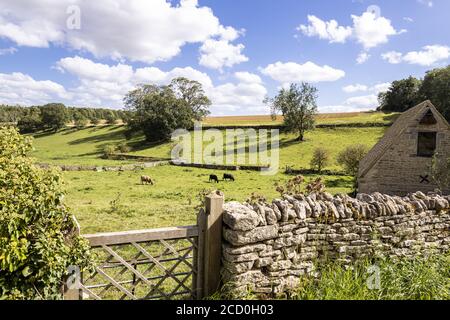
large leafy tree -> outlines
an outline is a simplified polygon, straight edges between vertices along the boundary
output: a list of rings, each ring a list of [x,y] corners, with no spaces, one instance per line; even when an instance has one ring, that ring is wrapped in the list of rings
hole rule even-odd
[[[63,128],[70,119],[70,116],[68,110],[64,104],[58,103],[51,103],[40,107],[41,115],[41,120],[44,127],[56,131],[59,129]]]
[[[407,78],[393,82],[387,92],[381,92],[378,97],[381,111],[392,112],[403,112],[417,105],[420,101],[419,91],[421,84],[421,80],[420,80],[411,76]]]
[[[315,116],[317,113],[317,94],[318,90],[313,86],[307,83],[296,84],[292,83],[288,89],[284,88],[279,91],[278,95],[273,98],[266,98],[264,102],[270,106],[271,108],[273,118],[275,118],[277,113],[281,112],[284,118],[284,124],[287,130],[288,131],[298,134],[298,141],[304,141],[304,135],[306,131],[314,128],[315,122]]]
[[[128,111],[132,111],[133,117],[129,121],[129,126],[132,131],[141,130],[145,135],[148,141],[164,141],[170,139],[171,133],[177,129],[189,129],[193,128],[195,120],[200,120],[209,113],[208,108],[211,103],[205,94],[201,84],[196,81],[189,80],[185,78],[175,78],[168,86],[142,85],[127,94],[124,99],[124,103]]]
[[[426,73],[426,74],[421,87],[419,91],[419,94],[422,100],[431,100],[431,101],[441,113],[445,116],[447,120],[450,120],[450,65],[445,68],[440,68],[432,70]]]
[[[87,242],[75,233],[76,227],[75,222],[63,201],[64,193],[60,174],[56,171],[50,171],[37,168],[33,164],[33,160],[26,156],[32,149],[31,140],[20,135],[14,128],[1,128],[0,133],[0,299],[56,299],[61,298],[61,288],[64,277],[68,275],[69,266],[78,266],[81,272],[90,266],[88,246]]]

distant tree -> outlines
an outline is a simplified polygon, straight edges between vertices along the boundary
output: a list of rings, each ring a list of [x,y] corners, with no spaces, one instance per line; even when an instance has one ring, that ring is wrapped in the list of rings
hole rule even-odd
[[[90,117],[90,123],[95,126],[96,126],[100,123],[100,119],[96,117],[92,117],[91,119]]]
[[[200,83],[183,78],[176,78],[167,86],[141,85],[136,89],[130,92],[125,96],[124,101],[127,110],[133,116],[127,121],[129,122],[130,134],[134,131],[141,131],[145,134],[147,141],[164,141],[169,139],[172,132],[177,129],[189,129],[193,128],[195,120],[199,120],[209,113],[208,108],[211,103],[209,99],[205,96],[204,91]]]
[[[88,118],[81,112],[76,112],[78,113],[74,113],[73,117],[74,123],[74,125],[78,128],[83,128],[87,126],[88,122]]]
[[[64,127],[69,120],[69,114],[67,109],[64,104],[56,103],[50,103],[52,104],[47,104],[41,107],[40,106],[41,117],[42,123],[45,128],[51,129],[55,131]]]
[[[117,117],[115,113],[111,111],[112,112],[107,112],[105,115],[105,117],[106,123],[112,125],[116,123],[117,119]]]
[[[317,94],[318,90],[313,86],[307,83],[296,84],[292,83],[288,89],[282,88],[276,97],[272,98],[267,98],[263,101],[271,107],[272,116],[275,120],[277,112],[281,112],[284,117],[284,124],[289,132],[292,132],[298,134],[298,141],[304,141],[304,135],[306,131],[314,128],[315,120],[315,116],[317,113]]]
[[[419,91],[419,95],[422,100],[430,100],[443,115],[446,119],[450,121],[450,65],[445,68],[440,68],[429,71],[426,74],[421,87]]]
[[[420,101],[419,91],[421,84],[421,80],[415,78],[411,76],[405,79],[392,82],[390,87],[387,92],[383,92],[379,93],[378,98],[380,107],[378,108],[382,111],[389,112],[403,112],[413,107],[422,101]]]
[[[357,180],[359,169],[359,165],[362,159],[367,155],[368,149],[366,145],[358,144],[349,146],[343,150],[339,153],[337,159],[337,163],[342,166],[345,172],[353,177],[353,182],[354,192],[355,194],[358,187],[358,180]]]
[[[33,133],[38,131],[42,129],[42,122],[40,114],[37,112],[30,112],[30,113],[24,116],[18,121],[17,126],[22,134],[29,133]]]
[[[320,174],[324,168],[329,164],[330,159],[329,152],[326,148],[319,147],[314,150],[313,156],[310,163],[312,169],[317,170]]]
[[[199,82],[190,80],[184,77],[180,77],[172,80],[169,86],[174,92],[176,97],[182,101],[189,107],[192,112],[192,115],[195,120],[199,121],[210,113],[208,109],[211,104],[210,100],[205,94],[204,90],[202,86]]]

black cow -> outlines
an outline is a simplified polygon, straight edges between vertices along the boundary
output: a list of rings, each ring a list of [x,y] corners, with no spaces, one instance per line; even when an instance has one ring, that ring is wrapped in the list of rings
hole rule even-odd
[[[230,180],[228,181],[233,181],[234,183],[235,179],[234,176],[230,174],[224,174],[223,176],[223,180],[225,181]]]
[[[217,175],[210,175],[209,178],[209,182],[214,182],[219,183],[219,179],[218,179]]]

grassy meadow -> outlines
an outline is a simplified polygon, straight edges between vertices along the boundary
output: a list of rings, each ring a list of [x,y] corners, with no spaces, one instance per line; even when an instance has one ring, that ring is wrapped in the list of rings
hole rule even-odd
[[[216,185],[207,181],[211,172],[221,177],[224,171],[169,166],[149,168],[142,171],[108,172],[63,172],[66,183],[67,196],[66,202],[80,222],[83,233],[115,231],[194,224],[200,201],[199,192],[219,189],[225,193],[226,200],[245,201],[252,192],[263,195],[270,200],[278,195],[275,191],[274,184],[292,178],[283,172],[286,165],[297,169],[309,169],[313,150],[317,147],[323,147],[329,150],[331,160],[326,169],[340,170],[335,160],[338,153],[348,145],[362,143],[371,148],[385,133],[386,127],[366,128],[323,128],[307,132],[304,142],[298,142],[293,134],[280,134],[280,170],[275,176],[265,176],[253,171],[242,171],[232,172],[237,182],[221,182]],[[174,146],[173,142],[156,145],[148,145],[143,136],[136,136],[129,140],[125,138],[125,126],[110,126],[90,127],[82,129],[71,128],[55,133],[43,133],[35,135],[33,156],[37,162],[64,165],[118,166],[132,162],[102,159],[104,146],[125,143],[133,150],[129,154],[165,158],[170,157],[170,152]],[[351,191],[352,179],[346,176],[325,176],[325,181],[328,191],[335,193],[346,193]],[[346,115],[347,119],[356,119],[371,122],[375,116],[381,119],[381,113],[363,113],[352,116]],[[141,186],[139,177],[144,174],[150,176],[156,180],[155,186]],[[242,145],[227,145],[225,140],[224,147],[232,149],[243,147]],[[328,119],[343,119],[342,115],[336,116],[328,115]],[[314,175],[307,175],[307,179],[318,178]]]
[[[316,124],[322,125],[327,124],[339,124],[370,123],[380,123],[385,124],[393,122],[399,114],[395,113],[387,114],[380,112],[351,112],[347,113],[328,113],[318,114],[316,117]],[[240,125],[268,125],[281,124],[283,120],[283,116],[277,116],[274,121],[270,115],[257,115],[255,116],[233,116],[211,117],[206,118],[203,124],[210,126],[224,126],[231,125],[229,126]]]

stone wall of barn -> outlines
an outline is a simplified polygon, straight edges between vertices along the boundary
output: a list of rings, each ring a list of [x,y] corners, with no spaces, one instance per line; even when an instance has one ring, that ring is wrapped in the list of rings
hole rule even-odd
[[[423,131],[427,131],[438,132],[437,137],[437,153],[444,159],[450,158],[450,130],[443,123],[439,122],[435,125],[413,125],[409,127],[398,137],[393,145],[383,154],[381,158],[367,174],[359,179],[359,192],[366,193],[380,192],[393,195],[404,195],[419,190],[425,192],[434,191],[438,186],[432,182],[431,173],[431,169],[432,159],[424,157],[417,156],[418,132]],[[448,194],[450,190],[443,190]]]
[[[295,197],[285,196],[268,204],[243,204],[235,202],[226,203],[224,207],[223,226],[222,274],[227,288],[236,294],[250,290],[257,293],[279,293],[296,287],[299,282],[299,276],[314,272],[314,265],[324,259],[339,259],[346,263],[363,256],[380,254],[392,257],[405,257],[435,252],[447,252],[450,247],[450,198],[432,194],[428,195],[419,192],[405,197],[393,197],[376,193],[371,195],[361,194],[355,199],[345,196],[333,196],[326,194]]]

